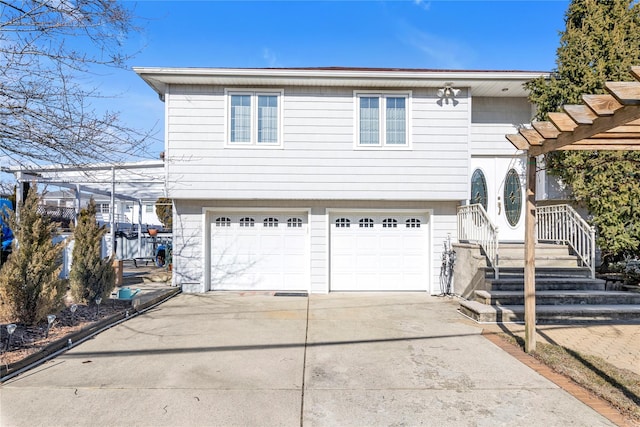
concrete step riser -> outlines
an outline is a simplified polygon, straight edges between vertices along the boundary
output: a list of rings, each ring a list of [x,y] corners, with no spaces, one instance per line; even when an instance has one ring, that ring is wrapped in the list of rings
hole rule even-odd
[[[605,291],[605,284],[602,282],[582,282],[578,283],[564,282],[552,282],[542,283],[536,280],[536,291],[552,291],[556,290],[560,291],[565,290],[588,290]],[[520,281],[518,282],[496,283],[488,283],[486,289],[489,291],[524,291],[524,283]]]
[[[574,266],[567,268],[536,268],[536,272],[535,275],[536,279],[555,278],[582,278],[591,279],[591,271],[587,268]],[[521,267],[500,268],[500,279],[524,279],[524,269]],[[488,267],[485,271],[485,279],[494,279],[494,270]]]
[[[564,259],[558,258],[550,258],[546,259],[536,259],[535,265],[538,267],[555,267],[559,268],[572,267],[579,267],[580,264],[577,258]],[[499,263],[500,268],[524,268],[524,260],[518,259],[508,259],[500,258]]]
[[[640,313],[628,312],[615,313],[607,312],[595,313],[591,312],[587,315],[578,311],[573,312],[543,313],[536,313],[536,324],[571,323],[619,322],[621,321],[630,322],[636,322],[640,321]],[[513,312],[508,310],[489,313],[478,313],[466,307],[460,307],[461,313],[478,322],[483,323],[495,323],[524,322],[524,312]]]
[[[573,254],[567,249],[560,248],[558,249],[536,250],[535,253],[536,258],[560,257],[575,256],[575,254]],[[501,259],[506,258],[521,259],[525,258],[524,254],[524,250],[506,250],[499,246],[499,254]]]
[[[601,295],[579,296],[566,296],[562,295],[544,296],[536,295],[536,305],[577,305],[581,304],[590,305],[600,305],[605,304],[609,305],[622,304],[640,304],[640,298],[631,296],[613,296]],[[524,305],[524,295],[520,296],[505,296],[486,298],[476,296],[475,300],[481,303],[491,305]]]

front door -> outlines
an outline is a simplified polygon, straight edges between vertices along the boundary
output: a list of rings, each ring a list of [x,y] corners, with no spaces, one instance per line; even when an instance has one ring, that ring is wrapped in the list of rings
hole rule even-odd
[[[492,222],[499,228],[499,240],[509,242],[513,241],[520,242],[524,241],[524,194],[526,182],[526,171],[525,157],[472,157],[472,173],[469,185],[470,203],[481,203],[485,209]]]

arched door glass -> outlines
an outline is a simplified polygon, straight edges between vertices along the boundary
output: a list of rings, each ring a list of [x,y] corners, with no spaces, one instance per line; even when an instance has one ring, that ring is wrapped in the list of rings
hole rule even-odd
[[[519,221],[522,209],[522,192],[520,179],[517,172],[514,169],[510,169],[506,176],[504,188],[504,199],[506,219],[511,226],[515,226]]]
[[[471,193],[470,200],[471,204],[481,204],[486,212],[487,208],[487,186],[485,177],[483,173],[480,169],[476,169],[472,175],[471,184]]]

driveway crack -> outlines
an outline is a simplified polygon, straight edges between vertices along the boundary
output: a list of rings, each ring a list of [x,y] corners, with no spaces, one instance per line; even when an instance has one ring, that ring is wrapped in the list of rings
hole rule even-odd
[[[300,419],[300,427],[303,427],[304,421],[304,410],[305,388],[305,383],[306,363],[308,343],[309,320],[310,308],[310,299],[308,295],[307,298],[306,320],[305,333],[304,345],[303,360],[302,379],[301,384],[301,396]]]

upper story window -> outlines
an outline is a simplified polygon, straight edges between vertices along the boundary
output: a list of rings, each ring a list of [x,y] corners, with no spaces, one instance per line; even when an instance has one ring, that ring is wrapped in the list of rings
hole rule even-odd
[[[228,144],[236,146],[280,146],[281,140],[280,132],[281,126],[281,92],[232,91],[227,93],[228,103],[227,134]]]
[[[408,122],[409,112],[409,93],[356,93],[357,105],[356,111],[357,123],[357,147],[364,148],[386,147],[391,148],[405,148],[409,146]]]

